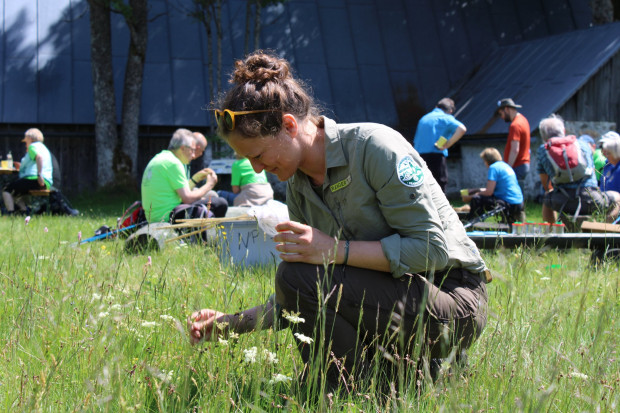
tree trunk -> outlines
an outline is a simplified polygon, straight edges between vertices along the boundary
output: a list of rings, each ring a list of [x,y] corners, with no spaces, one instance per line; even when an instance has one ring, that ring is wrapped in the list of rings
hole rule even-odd
[[[124,81],[121,134],[117,149],[114,168],[117,176],[117,182],[130,184],[135,183],[137,176],[138,143],[141,100],[143,76],[148,37],[148,0],[130,0],[131,13],[124,16],[130,33],[129,49]]]
[[[219,95],[222,89],[222,41],[223,37],[222,18],[222,0],[216,0],[216,12],[215,16],[217,35],[217,61],[216,76],[217,94]]]
[[[213,54],[212,31],[211,27],[212,17],[212,13],[209,5],[204,5],[200,7],[196,4],[197,10],[196,14],[201,16],[200,20],[205,28],[206,34],[208,63],[207,61],[208,85],[208,102],[212,102],[214,97],[214,85]]]
[[[117,128],[114,83],[112,66],[110,9],[108,2],[99,0],[88,0],[90,11],[91,59],[93,83],[93,90],[95,121],[95,130],[97,165],[97,176],[98,186],[105,186],[114,182],[114,171],[112,166],[114,151],[117,141]]]
[[[250,28],[252,7],[252,2],[251,0],[247,0],[246,5],[245,27],[244,44],[244,56],[248,55],[249,50],[250,32]]]
[[[254,50],[258,50],[259,48],[260,42],[261,20],[261,12],[262,8],[261,3],[260,1],[255,1],[255,5],[256,9],[255,11],[254,30]]]

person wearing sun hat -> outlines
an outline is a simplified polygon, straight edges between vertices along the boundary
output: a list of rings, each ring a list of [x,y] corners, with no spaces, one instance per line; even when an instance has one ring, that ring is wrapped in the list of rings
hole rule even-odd
[[[8,215],[15,212],[15,202],[14,198],[20,196],[28,194],[30,190],[50,189],[53,184],[53,171],[52,158],[50,152],[44,143],[44,135],[38,128],[31,128],[26,131],[22,140],[26,146],[26,153],[20,162],[19,179],[7,185],[3,190],[2,196]],[[17,203],[22,212],[26,211],[26,206],[21,202]]]
[[[506,122],[510,124],[508,136],[503,158],[513,169],[516,174],[519,185],[525,195],[524,183],[530,169],[530,126],[528,120],[517,110],[523,106],[515,103],[512,98],[506,98],[498,101],[497,104],[496,114]]]

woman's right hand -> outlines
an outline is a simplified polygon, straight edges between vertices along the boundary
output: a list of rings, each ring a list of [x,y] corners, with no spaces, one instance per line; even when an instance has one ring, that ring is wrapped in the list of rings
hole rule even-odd
[[[207,309],[202,309],[202,310],[195,312],[189,317],[187,321],[191,345],[194,345],[204,340],[207,341],[214,339],[218,335],[214,335],[214,327],[219,332],[223,332],[227,330],[228,326],[218,326],[217,323],[225,323],[226,314],[215,310]]]

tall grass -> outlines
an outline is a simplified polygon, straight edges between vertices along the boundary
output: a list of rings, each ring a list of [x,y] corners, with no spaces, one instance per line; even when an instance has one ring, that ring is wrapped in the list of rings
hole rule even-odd
[[[23,217],[0,217],[0,349],[0,411],[263,411],[313,411],[324,409],[359,411],[412,410],[433,411],[619,411],[620,365],[618,359],[620,297],[618,290],[620,283],[618,262],[607,262],[594,268],[588,250],[483,250],[484,257],[496,278],[489,286],[489,321],[481,338],[469,350],[469,369],[445,374],[434,385],[416,386],[415,379],[390,397],[376,397],[381,382],[353,391],[315,398],[295,382],[303,367],[291,331],[265,331],[195,347],[189,345],[184,321],[193,310],[208,307],[233,312],[265,301],[273,291],[274,265],[241,270],[220,265],[217,253],[204,246],[169,246],[166,250],[150,252],[151,256],[125,254],[122,240],[90,243],[72,247],[80,230],[85,239],[102,223],[115,224],[116,214],[74,218],[36,216],[26,226]]]

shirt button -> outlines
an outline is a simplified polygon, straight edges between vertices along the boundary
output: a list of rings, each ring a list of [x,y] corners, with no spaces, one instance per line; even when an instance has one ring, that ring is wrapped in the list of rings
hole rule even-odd
[[[413,200],[416,198],[415,193],[414,195],[413,193],[409,195],[409,198]]]

